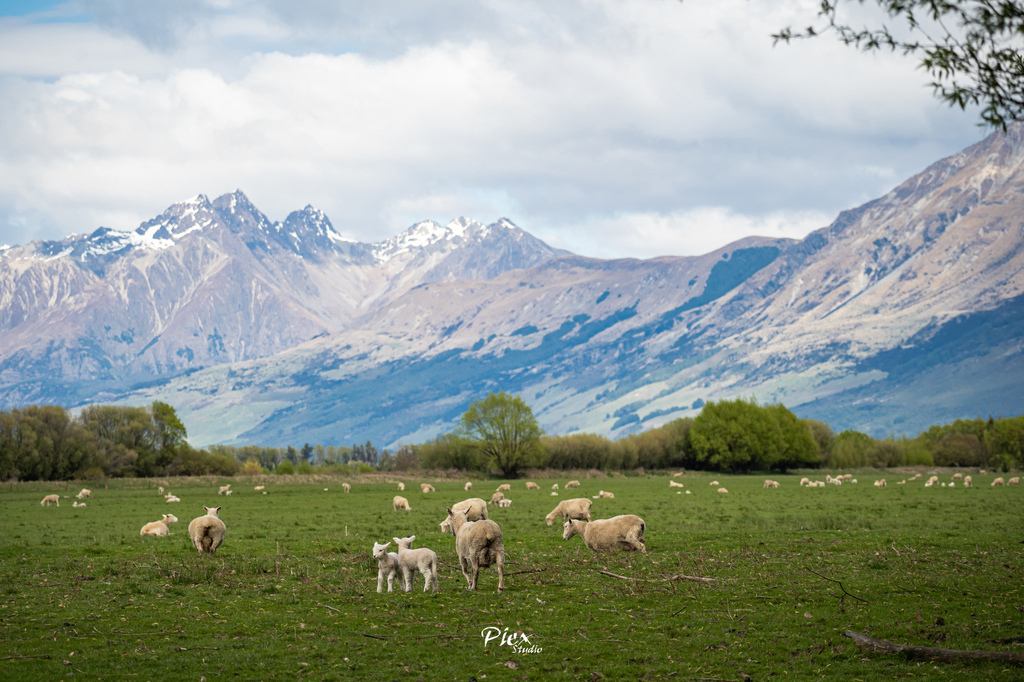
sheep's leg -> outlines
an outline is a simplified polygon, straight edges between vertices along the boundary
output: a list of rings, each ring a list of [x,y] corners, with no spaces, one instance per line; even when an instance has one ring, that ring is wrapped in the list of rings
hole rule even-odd
[[[503,551],[498,553],[495,563],[498,575],[498,592],[501,593],[504,587],[503,576],[503,570],[504,556]]]
[[[468,589],[473,589],[473,581],[470,575],[469,570],[469,564],[466,558],[460,557],[460,562],[461,568],[465,578],[467,581]]]
[[[474,564],[472,567],[472,579],[469,588],[471,590],[475,590],[477,586],[477,583],[479,571],[479,564]]]
[[[379,568],[378,572],[377,587],[377,593],[379,594],[383,592],[384,574],[383,569]],[[391,590],[391,583],[393,579],[389,575],[388,579],[389,585],[389,593]]]

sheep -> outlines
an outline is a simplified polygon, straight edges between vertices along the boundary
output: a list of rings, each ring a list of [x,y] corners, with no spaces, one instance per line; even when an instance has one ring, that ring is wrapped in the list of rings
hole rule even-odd
[[[351,485],[349,483],[345,482],[341,485],[345,494],[349,493],[351,489]]]
[[[498,503],[497,503],[499,507],[510,507],[512,503],[513,502],[509,499],[503,499],[498,501]]]
[[[222,507],[210,508],[204,506],[206,515],[195,518],[190,523],[188,529],[190,538],[200,555],[205,553],[214,554],[225,539],[226,527],[223,521],[219,519],[219,512]]]
[[[549,494],[552,496],[558,496],[559,494],[558,492],[554,491],[553,491]]]
[[[981,475],[985,475],[988,473],[987,470],[983,469],[979,469],[979,474]]]
[[[182,501],[178,497],[174,495],[171,495],[166,498],[166,502],[170,503],[174,502],[178,502]]]
[[[540,486],[534,482],[526,482],[525,486],[527,490],[538,489],[539,491],[540,487]]]
[[[511,490],[511,485],[506,483],[507,484],[500,484],[496,490],[498,492],[510,492]]]
[[[469,590],[476,590],[479,568],[495,565],[498,575],[498,593],[502,592],[504,588],[503,566],[504,562],[504,549],[500,527],[492,520],[482,520],[475,522],[468,521],[465,511],[457,512],[447,509],[450,522],[450,532],[456,537],[456,550],[464,576],[467,580]]]
[[[390,553],[385,550],[391,543],[380,544],[375,541],[372,556],[377,561],[378,567],[378,572],[377,593],[383,593],[383,584],[386,578],[389,593],[393,591],[393,587],[396,576],[398,577],[400,589],[404,589],[404,577],[398,572],[399,558],[397,553]]]
[[[951,481],[949,484],[949,487],[955,487],[955,481]]]
[[[811,483],[810,479],[806,477],[805,477],[800,480],[799,484],[801,487],[806,485],[810,485]]]
[[[556,483],[551,486],[552,491],[553,490],[558,490],[559,488],[559,484]]]
[[[714,480],[709,483],[710,486],[717,486],[721,484],[716,480]]]
[[[840,478],[844,480],[848,481],[852,479],[852,474],[847,473],[839,477]]]
[[[561,516],[563,520],[570,519],[591,520],[590,509],[592,505],[592,501],[587,498],[575,498],[562,501],[546,516],[546,524],[551,527],[555,518]]]
[[[875,481],[873,485],[877,487],[887,487],[887,484],[886,479],[880,479]]]
[[[41,502],[41,506],[49,506],[51,502],[56,504],[59,508],[59,495],[55,494],[51,494],[44,497]]]
[[[169,528],[169,524],[178,522],[177,517],[172,514],[164,514],[162,519],[158,521],[145,524],[140,531],[140,536],[152,535],[155,536],[166,536],[170,534]]]
[[[618,549],[647,551],[644,541],[645,522],[636,515],[627,514],[614,517],[610,519],[603,519],[587,522],[574,519],[569,519],[564,522],[563,540],[568,540],[575,535],[581,536],[586,547],[593,551],[609,551]]]
[[[966,475],[963,480],[963,484],[965,488],[969,488],[972,487],[972,478],[970,475]]]
[[[81,507],[85,507],[88,505],[84,502],[80,503],[76,501],[71,505],[75,508]]]
[[[265,486],[263,485],[258,485],[260,486],[255,486],[254,489],[256,491],[261,491],[265,489]]]
[[[673,478],[680,477],[684,474],[681,472],[676,472],[672,474]]]
[[[939,482],[938,476],[937,475],[933,475],[926,481],[926,486],[930,486],[935,484]]]
[[[411,549],[411,545],[417,536],[413,535],[406,538],[393,538],[397,546],[398,566],[404,576],[404,592],[412,592],[415,572],[419,571],[424,577],[424,592],[429,591],[433,586],[433,591],[439,591],[437,572],[437,557],[435,552],[427,548]]]
[[[504,494],[500,492],[497,492],[492,495],[491,501],[490,499],[490,504],[494,504],[503,499],[504,499]]]
[[[164,487],[162,486],[158,486],[158,493],[162,495],[164,494]]]
[[[722,493],[724,494],[728,493],[727,489],[723,487],[719,487],[717,491],[718,493]]]
[[[220,486],[220,487],[218,491],[218,495],[222,495],[229,494],[231,484],[226,484],[228,485]]]
[[[1016,486],[1020,485],[1020,478],[1018,477],[1012,477],[1007,481],[1007,485],[1010,486]]]
[[[84,488],[76,495],[76,498],[80,500],[84,498],[92,498],[91,490]]]
[[[468,521],[486,520],[488,518],[487,513],[487,505],[482,498],[469,498],[453,505],[452,508],[455,511],[466,511]],[[442,533],[447,533],[451,530],[448,527],[448,520],[447,518],[440,523],[440,529]],[[499,506],[505,506],[500,504],[503,500],[498,501]]]
[[[565,488],[567,489],[572,488],[576,488],[580,486],[580,482],[577,480],[573,480],[566,483]]]
[[[464,486],[464,490],[467,491],[471,491],[472,489],[472,482],[467,481],[465,485]]]
[[[905,485],[906,483],[906,479],[899,481],[895,484],[900,485]]]
[[[435,492],[435,488],[431,484],[425,483],[421,483],[421,490],[423,494]]]
[[[684,485],[673,480],[669,480],[669,486],[670,488],[675,487],[681,488],[685,487]]]
[[[411,508],[407,499],[403,497],[395,495],[393,499],[393,505],[394,511],[401,511],[399,510],[411,511]]]
[[[963,478],[963,474],[958,472],[959,473],[954,473],[951,478],[955,481],[956,480],[962,480]]]
[[[763,485],[763,488],[779,488],[779,482],[770,479],[766,479]]]
[[[932,487],[934,484],[934,482],[930,480],[929,480],[925,482],[924,487]]]
[[[992,487],[999,486],[1003,486],[1005,482],[1003,477],[998,477],[992,481],[990,485]]]
[[[613,498],[615,497],[614,493],[600,490],[598,495],[594,496],[593,495],[594,499],[603,498]]]
[[[405,484],[402,482],[398,482],[397,486],[399,491],[404,491],[405,489]]]

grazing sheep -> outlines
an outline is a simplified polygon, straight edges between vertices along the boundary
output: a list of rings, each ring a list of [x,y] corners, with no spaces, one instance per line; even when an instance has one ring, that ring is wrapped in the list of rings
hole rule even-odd
[[[56,504],[59,508],[59,495],[51,494],[44,497],[41,502],[41,506],[49,506],[51,502]]]
[[[511,488],[511,485],[506,483],[507,484],[500,484],[496,490],[498,492],[510,492]]]
[[[991,486],[992,487],[999,486],[1003,486],[1005,482],[1003,477],[998,477],[992,481]]]
[[[799,485],[801,486],[810,485],[811,483],[810,479],[806,477],[805,477],[800,480]]]
[[[498,593],[502,592],[504,587],[503,565],[504,561],[504,549],[500,527],[492,520],[482,520],[475,522],[468,521],[465,511],[457,512],[448,509],[450,524],[450,532],[456,537],[456,550],[464,576],[467,580],[469,590],[476,590],[479,568],[495,565],[498,575]]]
[[[345,482],[342,485],[344,492],[345,493],[349,493],[351,489],[351,485],[349,483]]]
[[[84,498],[92,498],[91,490],[83,488],[75,497],[80,500]]]
[[[848,481],[852,479],[852,474],[847,473],[839,477],[844,480]]]
[[[393,499],[393,505],[394,511],[401,511],[399,510],[411,511],[411,508],[407,499],[403,497],[395,495]]]
[[[968,475],[964,477],[963,483],[964,487],[968,488],[972,487],[972,476]]]
[[[210,508],[205,507],[206,515],[195,518],[189,524],[188,531],[193,544],[201,555],[205,553],[214,554],[225,539],[226,527],[223,521],[219,519],[219,512],[222,507]]]
[[[492,495],[491,501],[490,499],[490,504],[495,504],[499,501],[504,499],[504,494],[500,492],[497,492]]]
[[[728,493],[727,489],[723,487],[721,487],[717,489],[718,494],[719,493]]]
[[[393,591],[393,587],[396,576],[398,577],[400,589],[404,589],[404,579],[398,570],[399,562],[399,558],[397,553],[390,553],[385,550],[391,543],[380,544],[375,541],[372,556],[377,561],[378,567],[378,573],[377,592],[382,594],[384,582],[386,578],[389,593]]]
[[[980,469],[979,472],[980,475],[985,475],[988,473],[987,470],[983,469]]]
[[[594,499],[603,498],[613,498],[615,497],[614,493],[604,491],[600,490],[598,495],[594,496]]]
[[[932,487],[934,484],[934,482],[930,480],[929,480],[925,482],[924,487]]]
[[[399,491],[404,491],[405,489],[405,484],[402,482],[398,482],[397,486]]]
[[[1020,485],[1020,478],[1018,477],[1012,477],[1007,481],[1007,485],[1010,486],[1016,486]]]
[[[559,484],[556,483],[552,485],[551,489],[554,490],[558,490],[559,488]]]
[[[509,499],[503,499],[498,501],[498,503],[497,503],[499,507],[510,507],[512,503],[513,502]]]
[[[670,488],[675,487],[681,488],[685,487],[684,485],[673,480],[670,480],[669,483]]]
[[[958,472],[959,473],[954,473],[951,478],[955,481],[956,480],[962,480],[963,478],[963,474]]]
[[[472,482],[467,481],[464,487],[465,492],[466,491],[471,491],[472,489]]]
[[[919,472],[909,479],[908,480],[912,481],[920,479],[923,475]]]
[[[684,474],[681,472],[676,472],[672,474],[673,478],[678,477],[680,477]]]
[[[766,479],[764,483],[763,488],[779,488],[779,482],[770,479]]]
[[[565,487],[566,489],[573,488],[577,488],[580,486],[580,482],[577,480],[573,480],[566,483]]]
[[[424,577],[424,592],[430,591],[431,586],[436,593],[439,589],[437,574],[437,557],[435,552],[427,548],[411,549],[411,545],[417,536],[413,535],[406,538],[394,538],[398,552],[398,565],[404,577],[404,592],[412,592],[415,572],[419,571]]]
[[[939,482],[938,476],[937,475],[933,475],[926,481],[926,486],[930,486],[935,484]]]
[[[434,488],[431,484],[425,483],[421,483],[421,491],[425,494],[435,492]]]
[[[152,535],[155,536],[166,536],[170,534],[169,528],[169,524],[178,522],[177,517],[172,514],[164,514],[162,519],[158,521],[145,524],[140,531],[140,536]]]
[[[485,520],[488,518],[487,511],[487,505],[482,498],[469,498],[453,505],[452,508],[455,511],[465,511],[469,521]],[[440,523],[440,529],[442,533],[450,533],[448,525],[449,521],[447,517]],[[497,502],[501,506],[502,499]]]
[[[610,519],[603,519],[587,522],[569,518],[564,524],[563,540],[568,540],[575,535],[581,536],[586,547],[593,551],[609,551],[618,549],[647,551],[644,541],[645,522],[639,516],[629,514],[614,517]]]
[[[525,486],[527,490],[538,489],[539,491],[540,487],[540,486],[534,482],[526,482]]]
[[[229,494],[230,492],[230,488],[231,484],[226,484],[228,485],[220,486],[220,487],[218,491],[218,495],[222,495]]]
[[[590,509],[592,505],[592,501],[587,498],[575,498],[562,501],[546,516],[546,524],[551,527],[556,516],[564,519],[577,519],[591,521]]]

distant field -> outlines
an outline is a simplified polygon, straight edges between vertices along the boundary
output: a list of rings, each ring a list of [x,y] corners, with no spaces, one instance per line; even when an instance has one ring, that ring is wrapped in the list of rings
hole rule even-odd
[[[124,480],[96,489],[86,508],[71,508],[79,486],[56,484],[0,484],[0,606],[0,678],[22,680],[95,679],[461,679],[741,679],[887,679],[923,678],[1023,679],[1024,669],[991,664],[944,664],[862,654],[842,633],[850,629],[899,643],[966,649],[1023,651],[1005,638],[1024,636],[1024,487],[989,487],[994,476],[973,474],[977,488],[923,488],[923,480],[897,486],[893,474],[858,473],[859,484],[808,490],[798,486],[799,476],[776,476],[781,488],[762,490],[763,477],[716,476],[729,494],[717,494],[708,475],[680,477],[690,494],[677,494],[667,476],[582,479],[582,489],[550,496],[550,484],[568,479],[536,479],[543,489],[526,492],[523,480],[512,482],[511,508],[489,510],[502,529],[507,553],[505,593],[497,595],[494,569],[483,570],[478,593],[467,592],[454,551],[454,538],[439,533],[445,505],[474,495],[488,499],[500,481],[475,481],[473,494],[464,493],[462,481],[432,481],[438,492],[423,496],[414,478],[405,478],[412,512],[396,513],[391,507],[395,484],[354,480],[351,494],[342,493],[342,479],[267,479],[267,496],[236,478],[232,497],[217,497],[217,487],[230,479],[169,480],[181,503],[165,504],[153,481]],[[560,526],[546,527],[544,517],[561,498],[596,495],[599,489],[614,491],[615,499],[594,500],[595,519],[631,512],[646,519],[649,554],[591,554],[577,537],[563,543]],[[440,594],[424,594],[419,576],[413,593],[377,594],[372,543],[411,534],[440,555]],[[205,506],[221,506],[229,536],[216,557],[199,558],[187,539],[187,525]],[[486,626],[525,632],[536,651],[526,654],[480,637]],[[139,537],[140,527],[170,511],[180,518],[168,538]],[[61,507],[40,508],[43,494],[60,492]],[[714,582],[665,579],[680,575],[713,578]],[[870,485],[879,476],[889,479],[887,489]]]

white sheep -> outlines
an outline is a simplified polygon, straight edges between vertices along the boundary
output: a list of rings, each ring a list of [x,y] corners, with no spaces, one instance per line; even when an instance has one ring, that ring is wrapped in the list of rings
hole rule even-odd
[[[231,484],[226,484],[228,485],[220,486],[218,491],[218,495],[222,495],[229,494]]]
[[[963,478],[963,474],[959,472],[957,472],[952,475],[951,479],[955,481],[956,480],[962,480]]]
[[[720,485],[719,481],[715,480],[714,480],[709,483],[710,486],[718,486]]]
[[[467,491],[471,491],[472,489],[472,482],[467,481],[465,485],[464,486],[464,490]]]
[[[75,501],[72,506],[76,508],[81,507],[85,507],[88,505],[84,502],[78,503],[80,502]]]
[[[558,492],[554,491],[553,491],[549,494],[552,496],[558,496],[559,494]]]
[[[565,486],[566,489],[572,488],[576,488],[580,487],[580,482],[577,480],[573,480],[566,483]]]
[[[675,487],[682,488],[686,487],[684,485],[673,480],[670,480],[669,483],[670,488]]]
[[[487,505],[484,500],[477,498],[470,498],[457,503],[452,506],[453,511],[466,511],[468,521],[486,520],[488,518],[487,513]],[[442,533],[449,533],[450,529],[448,526],[449,521],[447,517],[440,523],[440,529]],[[497,501],[500,507],[503,500]]]
[[[411,545],[417,536],[413,535],[406,538],[394,538],[398,552],[398,565],[404,577],[404,589],[407,593],[412,591],[415,572],[419,571],[424,577],[424,592],[429,591],[432,586],[435,592],[439,590],[437,574],[437,557],[435,552],[427,548],[411,549]]]
[[[59,508],[59,495],[55,494],[51,494],[44,497],[41,502],[41,506],[49,506],[51,502],[56,504]]]
[[[613,498],[615,497],[614,493],[609,492],[600,490],[598,495],[594,496],[594,499],[605,498]]]
[[[393,591],[393,587],[396,576],[398,577],[400,589],[404,589],[404,578],[399,572],[398,568],[399,564],[399,558],[397,553],[389,553],[386,550],[390,543],[381,544],[374,542],[372,557],[377,561],[378,567],[378,572],[377,593],[383,593],[383,584],[386,578],[389,593]]]
[[[175,502],[180,502],[181,500],[177,496],[173,495],[169,495],[166,499],[166,502],[170,503]]]
[[[551,486],[552,491],[553,490],[558,490],[559,488],[559,484],[556,483]]]
[[[1006,483],[1005,482],[1003,477],[998,477],[992,481],[990,485],[992,487],[998,486],[1002,486]]]
[[[610,519],[601,519],[588,522],[569,518],[564,524],[563,540],[568,540],[575,535],[581,536],[586,547],[593,551],[609,551],[617,549],[638,550],[646,553],[644,538],[645,522],[636,515],[628,514],[614,517]]]
[[[492,496],[491,501],[490,499],[490,504],[495,504],[501,500],[505,499],[504,494],[500,492],[495,492]]]
[[[538,489],[539,491],[540,487],[540,486],[534,482],[526,482],[525,486],[527,490]]]
[[[1020,478],[1018,477],[1013,477],[1009,479],[1008,478],[1007,485],[1010,486],[1019,486],[1020,484]]]
[[[476,590],[479,568],[495,565],[498,575],[498,593],[502,592],[504,587],[503,565],[504,561],[504,549],[500,527],[492,520],[482,520],[475,522],[468,521],[465,511],[457,512],[448,509],[450,532],[456,537],[456,550],[464,576],[467,580],[469,590]]]
[[[407,499],[403,497],[395,495],[393,499],[393,505],[394,511],[401,511],[399,510],[411,511],[411,508]]]
[[[546,522],[548,526],[553,525],[555,517],[561,517],[564,519],[579,519],[589,521],[591,520],[590,509],[592,505],[592,501],[587,498],[575,498],[562,501],[546,516]]]
[[[205,553],[214,554],[226,537],[226,526],[219,516],[220,507],[210,508],[204,506],[206,515],[195,518],[189,524],[188,531],[193,544],[201,555]]]
[[[779,488],[779,482],[770,479],[766,479],[763,484],[763,488],[767,489],[768,488]]]
[[[254,489],[256,491],[261,491],[265,489],[265,486],[263,485],[258,485],[260,486],[255,486]]]
[[[672,474],[673,478],[678,477],[680,477],[684,474],[681,472],[676,472]]]
[[[164,487],[162,486],[158,486],[158,493],[162,495],[164,494]]]
[[[873,485],[877,487],[887,487],[887,484],[886,479],[879,479],[875,481]]]
[[[800,480],[799,485],[801,486],[810,485],[811,483],[810,479],[806,477],[805,477]]]
[[[84,488],[75,496],[80,500],[84,498],[91,498],[92,496],[91,490]]]
[[[351,489],[351,485],[349,483],[345,482],[341,485],[344,491],[344,493],[349,493]]]
[[[722,494],[728,493],[728,490],[726,488],[722,487],[721,487],[717,489],[718,494],[719,493],[724,493]]]
[[[404,491],[405,489],[405,484],[402,482],[398,482],[397,486],[399,491]]]
[[[919,472],[909,479],[908,480],[912,481],[920,479],[923,475]]]
[[[169,528],[169,524],[178,522],[177,517],[172,514],[164,514],[162,519],[158,521],[148,523],[143,526],[140,531],[140,536],[152,535],[157,536],[166,536],[170,534]]]
[[[939,482],[939,479],[937,475],[933,475],[926,481],[926,486],[930,486],[935,484]]]
[[[496,490],[498,492],[510,492],[511,488],[511,485],[506,483],[507,484],[500,484]]]
[[[435,492],[435,488],[431,484],[425,483],[421,483],[421,491],[425,494]]]
[[[513,502],[509,499],[503,499],[498,501],[498,506],[503,508],[510,507],[512,503]]]
[[[968,488],[972,487],[972,476],[968,475],[964,477],[963,483],[964,487]]]

